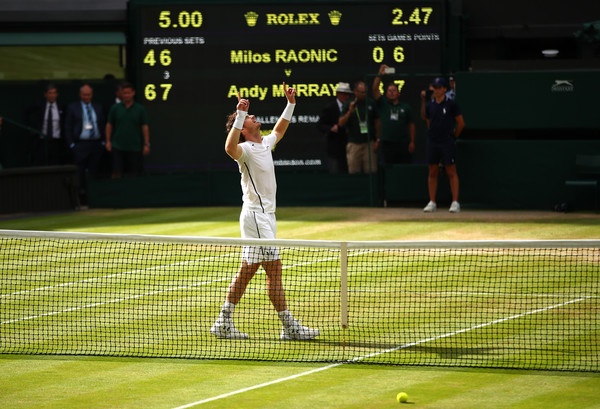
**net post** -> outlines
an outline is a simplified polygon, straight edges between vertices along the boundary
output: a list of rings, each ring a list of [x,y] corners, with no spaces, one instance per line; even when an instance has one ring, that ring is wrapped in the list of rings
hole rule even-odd
[[[347,242],[341,242],[340,245],[340,321],[342,329],[346,329],[348,325],[348,265]]]

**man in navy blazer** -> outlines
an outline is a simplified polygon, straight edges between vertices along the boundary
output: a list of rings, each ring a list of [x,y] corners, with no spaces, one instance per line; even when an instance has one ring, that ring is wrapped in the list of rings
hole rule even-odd
[[[78,189],[80,202],[83,206],[87,204],[87,185],[86,180],[88,176],[94,178],[98,176],[99,166],[105,151],[104,144],[104,133],[106,121],[102,105],[98,103],[92,102],[93,94],[93,89],[89,84],[85,84],[80,87],[80,101],[70,103],[67,108],[65,122],[65,133],[68,146],[72,151],[74,162],[78,168]]]
[[[346,152],[347,136],[344,128],[338,126],[338,122],[342,107],[345,102],[349,100],[353,93],[350,87],[349,83],[341,82],[337,85],[336,92],[336,99],[327,104],[323,109],[320,115],[317,127],[322,134],[326,137],[326,145],[328,161],[327,166],[330,173],[348,173],[347,165]]]
[[[46,166],[63,165],[69,161],[69,153],[65,142],[64,127],[66,106],[58,100],[59,93],[56,85],[50,83],[45,86],[44,91],[44,98],[37,101],[27,108],[25,112],[25,123],[33,130],[30,136],[30,150],[31,154],[30,163],[35,166]]]

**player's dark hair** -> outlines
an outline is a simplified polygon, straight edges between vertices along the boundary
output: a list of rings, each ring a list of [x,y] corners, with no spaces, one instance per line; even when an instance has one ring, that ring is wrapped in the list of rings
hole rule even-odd
[[[236,117],[237,113],[235,112],[234,112],[225,117],[227,118],[225,126],[226,133],[229,133],[232,127]]]

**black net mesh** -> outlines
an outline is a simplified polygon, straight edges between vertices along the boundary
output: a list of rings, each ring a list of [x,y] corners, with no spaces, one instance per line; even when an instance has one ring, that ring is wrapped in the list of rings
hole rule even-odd
[[[209,330],[220,313],[228,286],[239,268],[243,246],[257,243],[238,239],[158,239],[154,237],[51,234],[12,235],[5,231],[0,237],[0,354],[60,354],[294,361],[358,362],[409,365],[459,366],[581,371],[599,371],[599,303],[600,249],[597,242],[476,243],[437,243],[429,248],[422,243],[341,243],[271,241],[281,257],[288,308],[303,325],[319,329],[321,335],[310,341],[280,341],[282,324],[267,294],[266,275],[261,267],[250,283],[233,316],[236,327],[250,336],[246,341],[213,337]]]

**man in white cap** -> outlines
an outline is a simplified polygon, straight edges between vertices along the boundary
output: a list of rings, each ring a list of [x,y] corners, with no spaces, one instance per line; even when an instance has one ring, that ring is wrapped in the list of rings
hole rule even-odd
[[[348,101],[353,93],[348,82],[341,82],[337,84],[336,93],[336,99],[327,104],[322,111],[317,126],[320,131],[327,139],[327,145],[328,169],[330,173],[347,173],[346,147],[347,141],[347,136],[344,127],[338,126],[338,121],[343,104]]]

